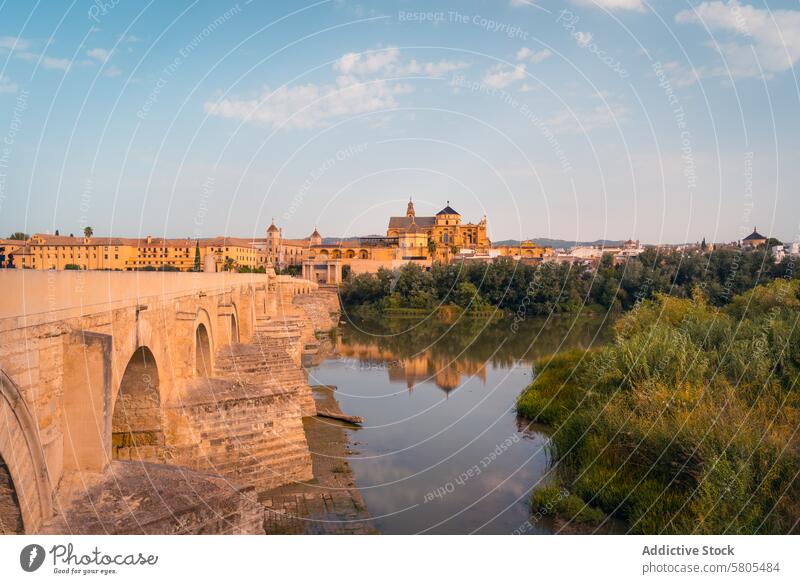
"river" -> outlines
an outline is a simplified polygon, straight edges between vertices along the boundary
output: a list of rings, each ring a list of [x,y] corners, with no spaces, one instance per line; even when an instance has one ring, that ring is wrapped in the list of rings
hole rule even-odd
[[[490,322],[480,319],[462,319],[452,324],[434,319],[359,320],[340,325],[336,333],[335,352],[320,364],[309,368],[309,383],[335,386],[337,399],[346,413],[364,417],[363,427],[348,431],[353,453],[348,459],[357,485],[380,533],[390,534],[432,533],[449,534],[550,533],[547,520],[529,524],[529,496],[532,488],[548,478],[547,431],[518,418],[513,411],[516,397],[532,380],[534,360],[568,348],[588,348],[604,341],[608,333],[598,320],[564,316],[548,319],[526,319],[513,330],[511,318]]]

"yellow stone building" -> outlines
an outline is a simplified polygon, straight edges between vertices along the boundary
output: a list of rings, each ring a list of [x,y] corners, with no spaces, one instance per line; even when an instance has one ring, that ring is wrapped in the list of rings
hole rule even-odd
[[[87,270],[115,270],[126,271],[158,269],[192,270],[195,266],[196,250],[199,246],[201,269],[205,268],[212,259],[215,271],[245,267],[252,269],[266,265],[265,255],[255,240],[220,237],[200,240],[155,238],[79,237],[42,234],[35,234],[15,252],[15,267],[21,269],[60,270],[69,268]]]
[[[538,262],[543,261],[553,255],[553,248],[539,245],[531,241],[527,240],[515,245],[499,246],[495,248],[499,256],[508,257],[525,262]]]
[[[477,223],[462,223],[460,214],[451,207],[448,200],[446,206],[434,216],[416,216],[413,201],[409,200],[405,216],[398,216],[390,217],[387,233],[387,237],[399,237],[413,229],[425,234],[430,242],[430,251],[425,253],[435,259],[442,261],[449,261],[460,249],[468,249],[484,252],[492,245],[487,236],[487,222],[485,216]]]
[[[0,269],[10,267],[16,267],[17,259],[17,252],[20,247],[24,246],[25,242],[17,239],[0,239]],[[10,261],[14,263],[14,266],[9,266]]]

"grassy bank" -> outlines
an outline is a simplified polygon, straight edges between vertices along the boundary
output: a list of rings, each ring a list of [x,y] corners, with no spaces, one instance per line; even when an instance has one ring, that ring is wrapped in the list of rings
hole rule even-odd
[[[553,426],[552,449],[560,488],[566,494],[553,512],[569,521],[602,523],[604,516],[619,519],[634,533],[798,533],[800,520],[800,388],[796,385],[800,374],[800,287],[797,281],[777,280],[732,299],[724,308],[714,308],[698,290],[688,300],[658,295],[626,314],[615,324],[614,341],[593,352],[568,352],[538,361],[536,381],[517,399],[519,414]],[[546,493],[536,492],[532,505],[553,499]]]

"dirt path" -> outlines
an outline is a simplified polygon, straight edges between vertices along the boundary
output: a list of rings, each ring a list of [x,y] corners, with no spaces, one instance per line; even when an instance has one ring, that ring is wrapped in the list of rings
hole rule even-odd
[[[364,534],[377,533],[372,523],[366,506],[355,484],[353,474],[347,459],[349,453],[347,430],[354,427],[336,420],[314,416],[302,419],[311,453],[314,479],[308,482],[284,486],[262,494],[260,498],[267,510],[265,528],[268,534]],[[313,386],[314,398],[319,408],[335,412],[341,412],[333,390],[325,386]]]

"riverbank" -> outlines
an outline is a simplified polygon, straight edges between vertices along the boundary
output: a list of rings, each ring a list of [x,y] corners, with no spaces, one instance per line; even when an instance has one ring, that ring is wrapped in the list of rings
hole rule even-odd
[[[355,484],[353,473],[347,459],[352,453],[347,431],[354,429],[352,425],[328,418],[315,416],[302,419],[312,457],[313,479],[307,482],[290,484],[262,494],[260,498],[266,509],[265,530],[268,534],[372,534],[377,533],[363,499]],[[312,386],[313,394],[318,410],[341,412],[334,390],[325,386]]]
[[[626,532],[678,534],[780,534],[797,532],[800,522],[799,442],[800,400],[796,385],[800,375],[800,284],[795,281],[776,281],[734,298],[724,310],[711,307],[698,292],[693,300],[661,296],[624,315],[614,326],[614,341],[591,351],[567,351],[536,361],[537,378],[517,399],[517,412],[530,419],[549,425],[556,485],[565,495],[552,505],[552,513],[569,524],[583,524],[590,533],[612,520],[623,522]],[[540,488],[532,495],[533,506],[547,498]]]

